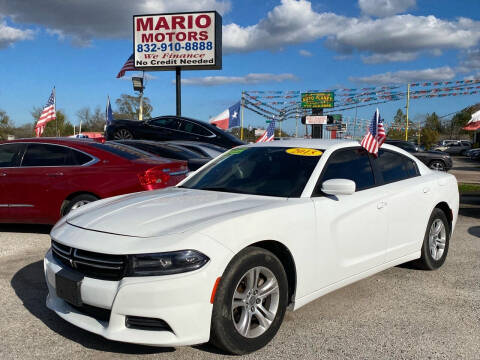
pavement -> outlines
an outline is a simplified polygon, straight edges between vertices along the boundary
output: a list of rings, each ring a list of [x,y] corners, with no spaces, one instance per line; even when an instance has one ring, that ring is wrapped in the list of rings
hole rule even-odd
[[[288,312],[279,333],[271,343],[256,353],[241,358],[248,359],[480,359],[480,197],[463,197],[457,228],[453,235],[447,260],[441,269],[431,272],[411,269],[406,265],[395,267],[327,295],[293,312]],[[0,225],[0,359],[173,359],[223,359],[227,357],[209,345],[173,348],[156,348],[113,342],[70,325],[45,307],[46,287],[43,276],[42,258],[49,246],[48,226]]]
[[[476,160],[472,160],[464,156],[452,156],[453,164],[452,169],[448,172],[456,176],[458,182],[474,184],[480,184],[480,161]]]

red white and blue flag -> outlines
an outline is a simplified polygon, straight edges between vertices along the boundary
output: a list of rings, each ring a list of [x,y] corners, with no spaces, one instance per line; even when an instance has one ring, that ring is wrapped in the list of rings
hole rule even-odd
[[[380,118],[378,107],[375,112],[367,133],[364,137],[361,142],[361,146],[365,148],[368,152],[374,154],[376,157],[378,154],[379,149],[386,139],[386,135],[385,130],[383,124],[383,119]]]
[[[124,76],[126,71],[135,71],[137,70],[134,65],[134,54],[132,54],[127,60],[117,75],[116,78],[120,78]]]
[[[236,103],[215,117],[210,120],[210,123],[217,126],[219,128],[226,130],[231,128],[240,126],[240,102]]]
[[[55,87],[54,87],[45,107],[43,109],[37,122],[35,126],[35,131],[36,137],[40,137],[43,133],[47,123],[51,121],[56,119],[56,110],[55,91]]]
[[[265,132],[259,139],[257,139],[256,143],[262,142],[266,142],[273,141],[274,139],[275,124],[275,120],[273,119],[272,119]]]

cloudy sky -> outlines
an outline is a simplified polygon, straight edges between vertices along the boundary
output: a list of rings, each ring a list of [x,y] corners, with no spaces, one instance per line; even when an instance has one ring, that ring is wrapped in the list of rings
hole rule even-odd
[[[137,14],[216,9],[223,17],[223,69],[214,71],[184,71],[182,95],[184,115],[207,120],[240,99],[242,90],[300,90],[345,87],[351,88],[422,81],[480,79],[480,2],[476,0],[344,0],[328,1],[284,0],[140,0],[132,1],[110,0],[0,0],[0,105],[18,125],[31,121],[30,111],[33,106],[44,106],[53,85],[57,90],[57,107],[66,111],[71,121],[77,123],[75,113],[83,106],[104,106],[108,93],[113,100],[122,93],[133,93],[130,79],[116,80],[115,75],[132,52],[132,15]],[[152,72],[146,91],[154,107],[154,115],[173,114],[175,110],[174,72]],[[411,117],[433,111],[443,115],[480,101],[478,95],[411,101]],[[395,102],[379,106],[387,121],[403,103]],[[247,110],[245,114],[246,124],[261,125],[263,120]],[[358,115],[369,119],[374,108],[361,108]],[[350,110],[344,116],[353,116]]]

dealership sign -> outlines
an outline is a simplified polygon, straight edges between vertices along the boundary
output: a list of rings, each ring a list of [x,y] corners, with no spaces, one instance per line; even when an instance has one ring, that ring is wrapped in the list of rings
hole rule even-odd
[[[216,11],[204,12],[145,15],[133,15],[134,57],[135,67],[140,70],[174,70],[178,68],[185,70],[209,70],[222,68],[222,21],[220,16]]]
[[[302,108],[312,109],[317,108],[334,108],[334,92],[318,92],[316,93],[301,93],[301,104]]]
[[[306,116],[305,119],[305,124],[310,125],[320,125],[327,124],[327,121],[328,117],[326,116]]]

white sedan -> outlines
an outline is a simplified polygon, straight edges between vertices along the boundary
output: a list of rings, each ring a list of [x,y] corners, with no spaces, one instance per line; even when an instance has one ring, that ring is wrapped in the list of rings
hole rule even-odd
[[[209,341],[230,353],[241,354],[252,352],[266,345],[278,331],[287,308],[295,310],[325,294],[393,266],[412,261],[417,267],[432,270],[441,266],[446,259],[450,237],[456,224],[459,204],[457,183],[453,175],[431,170],[410,154],[394,146],[384,145],[376,158],[368,154],[357,142],[317,140],[290,140],[236,147],[211,161],[174,188],[126,195],[98,201],[74,211],[59,221],[51,233],[52,245],[44,260],[48,289],[47,306],[68,322],[111,340],[161,346],[191,345]]]

